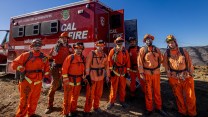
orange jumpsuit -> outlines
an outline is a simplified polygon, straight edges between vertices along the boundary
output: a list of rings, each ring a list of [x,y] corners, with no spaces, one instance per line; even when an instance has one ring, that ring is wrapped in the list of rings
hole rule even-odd
[[[138,77],[142,91],[144,92],[144,84],[145,86],[144,82],[140,77],[138,70],[137,57],[139,53],[139,47],[137,46],[133,47],[129,47],[129,52],[131,64],[130,71],[131,82],[130,85],[131,96],[135,96],[136,84],[136,77]]]
[[[63,114],[65,115],[76,111],[77,105],[78,96],[79,96],[81,88],[81,83],[85,70],[84,72],[85,68],[84,61],[81,56],[80,56],[76,54],[70,54],[65,60],[63,64],[62,70],[63,82],[65,82],[65,80],[69,80],[69,83],[65,85],[64,86],[64,93],[63,110]],[[74,58],[75,59],[71,60],[73,57],[71,56],[74,56]]]
[[[53,60],[53,65],[51,70],[52,78],[53,76],[52,86],[50,88],[48,96],[48,108],[51,107],[53,107],[53,103],[54,99],[55,91],[59,88],[61,80],[60,77],[61,79],[61,71],[62,65],[64,61],[67,56],[73,53],[73,51],[71,47],[69,46],[60,46],[58,53],[56,56],[53,56],[52,53],[54,50],[54,48],[52,48],[50,54],[52,58],[54,61]]]
[[[104,53],[98,53],[95,49],[95,51],[90,52],[87,57],[86,62],[86,75],[90,75],[92,83],[92,86],[88,85],[87,84],[86,99],[84,111],[89,113],[92,107],[92,102],[94,101],[93,109],[98,109],[99,107],[99,102],[102,95],[103,89],[103,85],[104,73],[107,72],[107,76],[109,76],[109,67],[107,57],[108,56]]]
[[[115,102],[118,89],[119,87],[119,99],[121,103],[124,102],[125,102],[126,88],[126,78],[124,77],[127,72],[127,70],[130,70],[130,60],[128,51],[123,48],[123,50],[119,51],[118,50],[118,55],[114,54],[114,49],[115,48],[111,49],[108,57],[109,65],[109,69],[114,72],[115,76],[110,78],[111,85],[110,94],[109,99],[110,97],[110,103],[113,104]],[[117,53],[117,50],[116,51]]]
[[[34,114],[35,114],[36,109],[41,92],[42,82],[43,76],[47,76],[48,78],[50,68],[49,67],[49,63],[47,58],[46,57],[42,58],[39,57],[40,53],[41,52],[36,52],[32,51],[33,55],[33,57],[25,64],[30,54],[29,52],[26,52],[22,54],[15,59],[12,64],[12,68],[15,70],[19,70],[19,69],[24,67],[25,69],[26,74],[25,75],[25,79],[21,82],[19,83],[20,101],[18,109],[16,115],[16,117],[22,117],[26,116],[27,113],[29,117],[30,116]],[[34,71],[35,69],[36,71],[36,72]]]
[[[186,57],[183,56],[178,49],[174,49],[176,50],[170,50],[170,57],[167,57],[167,53],[165,53],[164,58],[164,62],[163,64],[166,69],[168,75],[169,81],[169,83],[172,88],[176,101],[178,108],[179,113],[181,113],[185,115],[194,116],[198,115],[197,114],[196,109],[196,100],[194,88],[194,81],[192,76],[190,75],[193,74],[193,73],[194,70],[191,59],[187,51],[184,48],[184,54]],[[185,59],[186,58],[187,63],[187,67],[186,64]],[[187,68],[189,69],[185,70],[183,70]],[[168,66],[168,62],[169,60],[169,64]],[[181,72],[179,71],[180,69],[181,71]],[[177,71],[174,71],[175,70]]]
[[[145,47],[142,47],[140,50],[138,58],[138,68],[140,73],[144,73],[145,86],[144,91],[145,89],[145,98],[146,108],[148,111],[152,111],[153,109],[153,97],[154,95],[154,100],[156,105],[156,109],[160,110],[162,105],[161,95],[160,90],[160,68],[158,68],[158,64],[159,66],[163,58],[161,53],[159,49],[158,48],[154,48],[157,50],[153,51],[153,46],[149,46],[151,47],[148,47],[148,51],[146,54],[145,49]],[[153,69],[155,70],[148,70],[148,68]],[[154,69],[155,68],[157,69]]]

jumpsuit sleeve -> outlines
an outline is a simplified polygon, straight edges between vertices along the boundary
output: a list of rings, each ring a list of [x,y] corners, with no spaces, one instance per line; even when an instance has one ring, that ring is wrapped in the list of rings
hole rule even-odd
[[[128,51],[126,50],[127,57],[126,61],[127,60],[126,66],[128,71],[130,70],[130,65],[131,67],[130,61],[130,57]]]
[[[62,74],[63,78],[67,78],[68,76],[68,70],[71,63],[70,64],[71,59],[71,55],[70,55],[64,60],[62,68]]]
[[[142,47],[139,52],[137,60],[139,73],[144,73],[143,64],[144,60],[143,62],[144,54],[144,48]]]
[[[23,67],[23,65],[25,61],[25,53],[22,54],[15,59],[13,61],[11,67],[12,65],[13,70],[19,70],[20,67]]]
[[[163,61],[163,55],[158,47],[157,49],[159,56],[160,63],[164,62]]]
[[[86,75],[87,75],[91,74],[88,72],[90,72],[90,68],[92,61],[93,57],[92,59],[92,52],[90,52],[86,58]]]
[[[45,74],[46,78],[50,78],[46,76],[49,76],[50,72],[50,67],[48,57],[44,65],[44,73],[45,71],[44,76]]]
[[[112,57],[114,53],[114,50],[112,48],[109,53],[108,59],[109,65],[109,69],[112,70],[113,68],[113,64]]]
[[[104,62],[105,66],[105,69],[108,77],[110,77],[109,64],[108,60],[106,58],[105,64]],[[106,56],[107,58],[107,55]]]
[[[162,64],[165,69],[165,71],[168,71],[169,70],[168,66],[167,53],[165,51]]]
[[[187,66],[190,74],[193,74],[194,72],[194,68],[192,62],[192,60],[188,52],[184,49],[184,53],[186,57],[188,64],[188,66]]]

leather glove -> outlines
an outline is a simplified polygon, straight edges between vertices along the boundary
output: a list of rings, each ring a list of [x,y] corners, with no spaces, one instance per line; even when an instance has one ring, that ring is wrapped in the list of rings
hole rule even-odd
[[[125,76],[125,78],[129,78],[130,77],[129,73],[126,73]]]
[[[90,86],[92,86],[91,78],[90,75],[87,75],[86,78]]]
[[[115,74],[112,70],[110,73],[111,77],[114,77],[115,75]]]

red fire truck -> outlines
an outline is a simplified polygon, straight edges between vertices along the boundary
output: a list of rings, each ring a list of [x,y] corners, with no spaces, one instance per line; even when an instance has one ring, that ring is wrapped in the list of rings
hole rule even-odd
[[[110,48],[114,46],[113,42],[116,37],[121,36],[125,38],[124,32],[125,28],[128,29],[130,28],[124,27],[124,10],[113,10],[99,1],[97,0],[85,0],[83,1],[77,2],[43,10],[37,11],[30,13],[17,16],[11,18],[10,24],[10,28],[9,39],[7,43],[6,41],[7,47],[7,60],[5,68],[7,73],[16,73],[11,68],[11,62],[18,56],[22,53],[30,50],[29,46],[33,39],[37,39],[38,38],[42,40],[44,45],[42,48],[44,53],[48,54],[50,49],[54,46],[57,41],[60,34],[65,31],[69,32],[69,37],[72,37],[69,41],[70,46],[78,41],[84,42],[85,50],[83,54],[86,55],[90,50],[94,49],[94,42],[101,39],[105,40],[107,43],[107,47],[106,52]],[[137,32],[132,35],[137,35]]]

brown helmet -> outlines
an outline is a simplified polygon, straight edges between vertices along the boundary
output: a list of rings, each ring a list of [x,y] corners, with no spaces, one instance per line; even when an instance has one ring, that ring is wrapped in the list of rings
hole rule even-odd
[[[150,39],[154,40],[154,36],[153,36],[150,34],[146,34],[144,37],[143,42],[146,42],[146,39]]]
[[[61,32],[60,39],[61,37],[65,37],[70,38],[68,36],[68,32],[63,32],[62,34]]]
[[[166,38],[166,42],[168,43],[170,41],[176,41],[176,38],[172,35],[168,35]]]
[[[114,41],[115,44],[119,43],[124,42],[124,39],[121,37],[117,37]]]
[[[44,44],[42,44],[42,40],[40,39],[34,39],[31,44],[31,47],[40,47]]]
[[[95,46],[103,46],[104,47],[105,46],[105,42],[103,40],[99,40],[95,42]]]
[[[76,42],[78,43],[74,43],[73,46],[74,49],[80,48],[80,49],[84,50],[84,46],[83,42]]]

